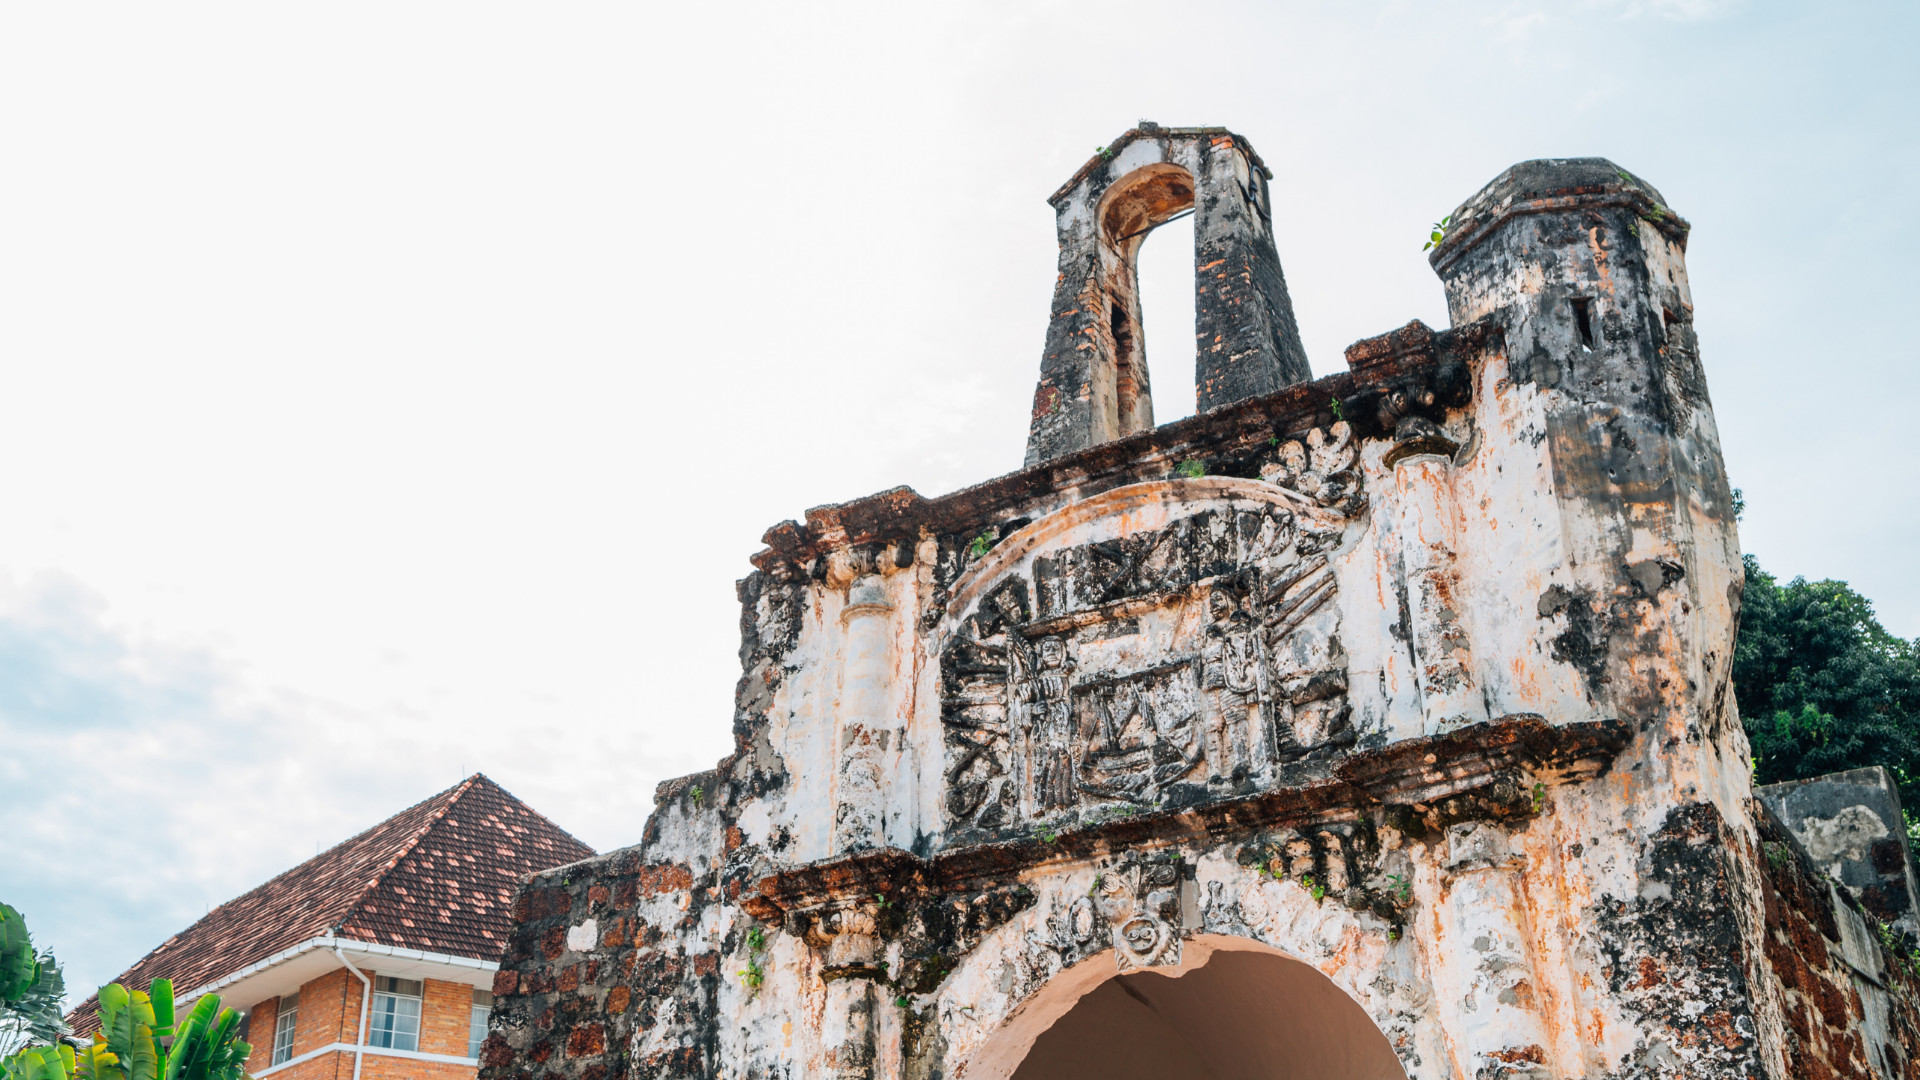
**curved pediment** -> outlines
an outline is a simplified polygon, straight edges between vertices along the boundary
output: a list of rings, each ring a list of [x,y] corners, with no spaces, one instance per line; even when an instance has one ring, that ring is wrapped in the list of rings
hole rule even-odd
[[[946,831],[950,838],[985,838],[1083,816],[1236,796],[1272,784],[1287,764],[1351,745],[1344,653],[1339,643],[1334,558],[1363,504],[1348,435],[1341,424],[1331,437],[1317,430],[1291,460],[1259,480],[1225,477],[1177,478],[1119,487],[1064,507],[1006,537],[954,583],[934,641],[941,665]]]

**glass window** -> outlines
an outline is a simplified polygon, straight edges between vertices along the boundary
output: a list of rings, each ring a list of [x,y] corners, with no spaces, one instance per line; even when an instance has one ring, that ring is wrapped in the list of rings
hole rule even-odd
[[[376,975],[369,1035],[369,1046],[417,1052],[420,1026],[422,982]]]
[[[468,1056],[477,1058],[482,1044],[487,1036],[493,996],[490,991],[474,989],[470,1017],[469,1046]]]
[[[270,1065],[283,1064],[291,1058],[297,1021],[298,993],[281,997],[278,1004],[274,1030]]]

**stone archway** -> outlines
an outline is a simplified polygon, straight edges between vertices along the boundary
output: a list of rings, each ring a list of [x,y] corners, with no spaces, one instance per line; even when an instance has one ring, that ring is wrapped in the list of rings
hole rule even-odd
[[[1116,974],[1111,955],[1097,955],[1060,973],[1021,1006],[1003,1029],[975,1055],[966,1071],[969,1080],[1294,1080],[1404,1080],[1405,1074],[1389,1043],[1365,1010],[1332,980],[1312,966],[1255,941],[1200,934],[1187,942],[1182,965]]]

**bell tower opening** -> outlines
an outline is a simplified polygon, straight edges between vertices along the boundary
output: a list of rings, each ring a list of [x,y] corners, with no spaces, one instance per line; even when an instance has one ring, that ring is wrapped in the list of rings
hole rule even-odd
[[[1100,373],[1112,379],[1111,395],[1095,393],[1110,402],[1102,425],[1114,439],[1153,428],[1156,424],[1147,361],[1139,257],[1148,235],[1165,222],[1193,211],[1195,186],[1192,174],[1179,164],[1161,162],[1141,167],[1117,179],[1099,201],[1101,291],[1106,309],[1107,339],[1104,343],[1112,364]]]
[[[1268,168],[1245,139],[1222,127],[1171,128],[1144,121],[1100,150],[1051,197],[1060,247],[1052,311],[1029,423],[1026,463],[1030,465],[1150,430],[1160,423],[1280,390],[1311,378],[1273,241]],[[1156,417],[1147,360],[1149,334],[1157,357],[1166,357],[1159,374],[1182,384],[1191,359],[1193,394]],[[1147,238],[1170,223],[1148,259],[1141,262]]]
[[[1162,425],[1193,415],[1197,394],[1187,387],[1196,380],[1192,372],[1197,359],[1194,218],[1190,211],[1167,220],[1147,234],[1137,256],[1136,276],[1139,286],[1145,354],[1160,368],[1162,393],[1155,406],[1154,423]]]

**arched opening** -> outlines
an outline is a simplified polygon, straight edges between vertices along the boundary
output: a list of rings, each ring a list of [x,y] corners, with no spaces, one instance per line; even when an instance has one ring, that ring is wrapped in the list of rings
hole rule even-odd
[[[1186,943],[1182,966],[1141,970],[1115,976],[1112,956],[1097,956],[1060,974],[1025,1004],[971,1064],[967,1075],[1002,1080],[1405,1080],[1405,1074],[1384,1035],[1351,997],[1314,967],[1247,939],[1203,935]]]
[[[1098,211],[1103,251],[1101,291],[1105,309],[1106,342],[1112,359],[1110,395],[1101,395],[1110,403],[1105,428],[1115,438],[1154,427],[1155,419],[1147,361],[1147,344],[1139,256],[1148,235],[1170,221],[1192,214],[1196,188],[1192,174],[1175,163],[1158,163],[1137,169],[1116,181],[1102,197]],[[1169,250],[1183,246],[1177,241],[1155,245],[1154,282],[1156,294],[1175,289],[1183,278],[1187,303],[1167,303],[1165,315],[1170,333],[1154,335],[1173,349],[1170,338],[1185,334],[1187,348],[1172,352],[1175,357],[1194,349],[1191,329],[1193,281],[1192,234],[1188,228],[1183,258]]]
[[[1139,285],[1145,355],[1154,357],[1163,376],[1170,379],[1155,405],[1154,422],[1162,426],[1193,414],[1196,406],[1196,393],[1181,386],[1193,381],[1192,367],[1197,354],[1194,219],[1190,214],[1171,219],[1147,233],[1136,256],[1136,275]]]

